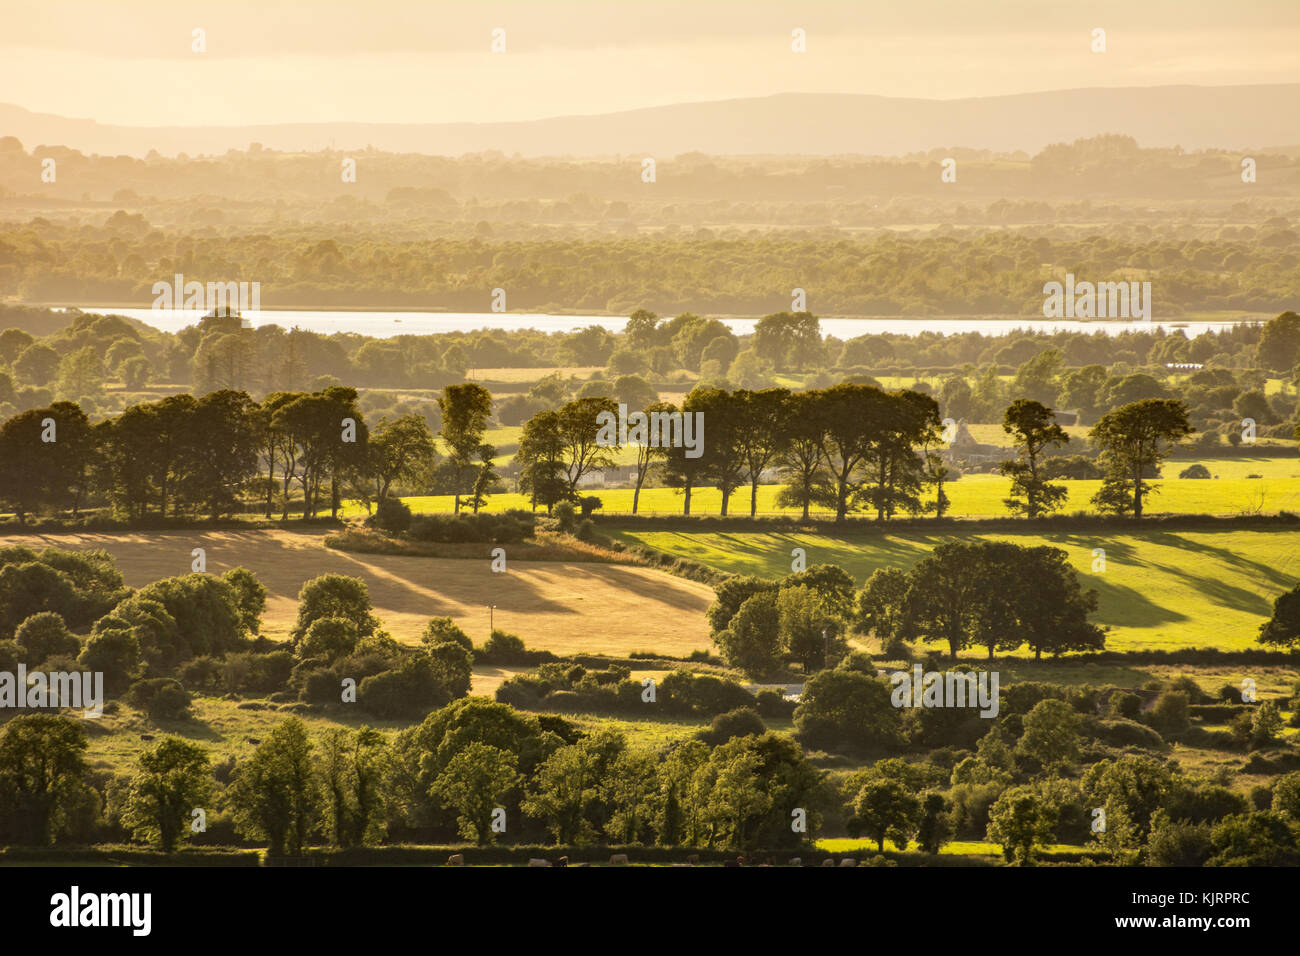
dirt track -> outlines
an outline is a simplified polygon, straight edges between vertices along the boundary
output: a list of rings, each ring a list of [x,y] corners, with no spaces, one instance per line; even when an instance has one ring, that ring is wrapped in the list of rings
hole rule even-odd
[[[709,587],[647,568],[608,564],[508,561],[507,573],[491,573],[487,545],[482,561],[346,553],[323,547],[324,532],[248,531],[0,535],[0,546],[22,544],[32,547],[102,548],[113,554],[128,584],[138,587],[163,577],[190,572],[192,548],[205,548],[208,572],[218,573],[240,565],[256,573],[269,592],[262,631],[271,638],[286,638],[296,618],[296,597],[304,581],[329,571],[361,577],[367,582],[376,613],[397,640],[414,643],[430,617],[451,616],[479,644],[488,637],[488,604],[495,604],[495,627],[519,634],[530,648],[547,648],[557,653],[655,651],[681,655],[710,646],[704,611],[714,597]]]

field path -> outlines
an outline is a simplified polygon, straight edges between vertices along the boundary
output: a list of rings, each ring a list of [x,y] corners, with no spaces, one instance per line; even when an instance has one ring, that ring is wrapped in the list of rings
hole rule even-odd
[[[710,587],[647,568],[597,563],[509,561],[507,573],[492,573],[486,544],[483,560],[412,557],[341,552],[324,547],[325,531],[190,531],[0,535],[0,547],[24,544],[30,547],[101,548],[113,555],[129,586],[139,587],[164,577],[189,573],[192,548],[205,548],[208,572],[219,574],[238,565],[252,570],[269,590],[262,631],[270,638],[286,639],[296,619],[297,594],[305,581],[327,571],[356,576],[366,580],[377,617],[398,641],[414,643],[430,617],[451,616],[479,645],[488,637],[489,604],[495,604],[494,626],[520,635],[529,648],[545,648],[558,653],[656,651],[682,656],[710,645],[704,611],[714,598]]]

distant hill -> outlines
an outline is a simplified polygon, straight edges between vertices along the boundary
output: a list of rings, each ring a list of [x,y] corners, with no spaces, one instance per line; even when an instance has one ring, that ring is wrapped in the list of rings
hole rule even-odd
[[[152,148],[163,154],[218,154],[256,142],[276,150],[360,149],[368,145],[387,151],[450,155],[496,150],[509,154],[571,156],[636,155],[667,157],[694,151],[712,154],[897,155],[948,146],[1034,153],[1046,145],[1106,133],[1128,134],[1147,147],[1246,149],[1300,143],[1300,84],[1218,87],[1180,86],[1082,89],[953,100],[910,99],[848,94],[782,94],[767,97],[672,105],[591,116],[565,116],[525,122],[473,124],[288,124],[236,127],[127,127],[38,113],[0,103],[0,135],[16,136],[28,150],[38,145],[65,145],[91,154],[144,156]]]

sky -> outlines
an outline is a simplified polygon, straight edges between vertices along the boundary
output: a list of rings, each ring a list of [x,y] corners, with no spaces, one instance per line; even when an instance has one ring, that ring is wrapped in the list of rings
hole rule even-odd
[[[791,92],[837,92],[948,99],[1087,87],[1300,83],[1300,0],[791,0],[512,0],[503,3],[474,0],[169,0],[0,0],[0,101],[38,112],[137,126],[238,125],[295,122],[498,122]],[[1090,51],[1094,28],[1105,29],[1106,53]],[[794,29],[806,30],[806,53],[791,51]],[[504,29],[505,52],[492,53],[493,29]],[[195,52],[194,30],[202,30],[206,51]]]

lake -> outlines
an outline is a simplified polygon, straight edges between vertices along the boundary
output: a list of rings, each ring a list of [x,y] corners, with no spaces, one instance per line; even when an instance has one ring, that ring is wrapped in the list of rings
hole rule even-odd
[[[596,325],[613,332],[621,331],[628,319],[624,316],[565,315],[530,313],[458,313],[387,311],[262,310],[242,313],[256,326],[271,324],[323,333],[350,332],[377,338],[486,329],[513,331],[530,329],[549,332],[568,331]],[[1181,328],[1189,338],[1206,331],[1232,328],[1240,322],[1229,320],[1204,321],[1084,320],[1030,318],[902,318],[898,317],[858,318],[820,316],[822,332],[843,340],[869,334],[890,333],[915,336],[927,331],[948,334],[979,332],[988,335],[1002,335],[1021,330],[1118,334],[1125,331]],[[83,311],[126,315],[164,331],[176,332],[197,322],[202,313],[192,310],[138,308],[81,307]],[[758,318],[720,318],[736,334],[750,334]]]

